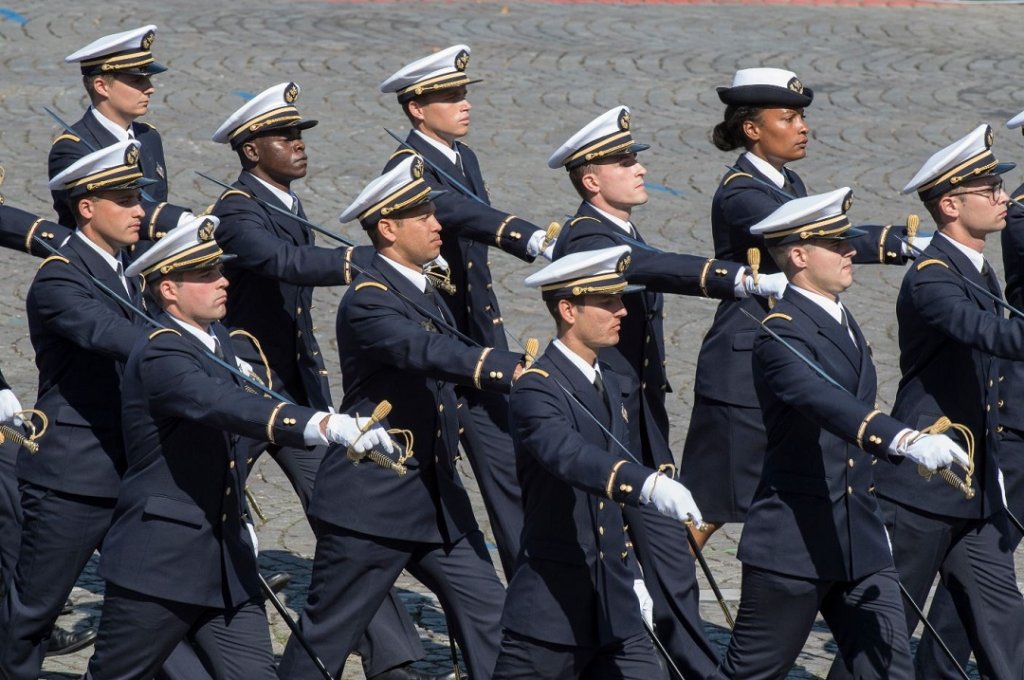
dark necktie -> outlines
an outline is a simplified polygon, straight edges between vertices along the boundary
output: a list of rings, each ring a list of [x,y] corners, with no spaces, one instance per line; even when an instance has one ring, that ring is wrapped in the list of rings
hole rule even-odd
[[[840,306],[841,316],[840,322],[855,348],[859,350],[861,349],[856,339],[856,334],[854,333],[849,321],[849,316],[844,306]]]
[[[985,259],[981,271],[982,276],[985,280],[986,286],[991,293],[998,299],[1002,300],[1002,293],[1000,284],[998,278],[993,269]],[[995,302],[996,310],[1002,317],[1002,306]]]
[[[610,419],[610,407],[607,395],[600,372],[596,372],[593,384],[603,404],[606,416]]]
[[[793,198],[797,197],[796,193],[795,188],[790,179],[788,174],[783,169],[782,175],[783,173],[784,182],[782,187],[782,191],[786,193],[789,198]]]
[[[457,150],[455,156],[455,164],[460,173],[465,177],[465,173],[461,155]]]
[[[213,351],[215,356],[220,359],[225,360],[226,358],[219,341],[215,336],[214,339],[214,347]]]

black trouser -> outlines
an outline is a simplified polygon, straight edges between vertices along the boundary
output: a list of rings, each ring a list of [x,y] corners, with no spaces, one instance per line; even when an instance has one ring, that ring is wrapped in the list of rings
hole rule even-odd
[[[803,648],[819,611],[828,624],[839,647],[845,668],[859,680],[878,679],[913,680],[914,676],[908,636],[904,625],[905,617],[895,569],[891,567],[854,581],[820,581],[784,575],[744,564],[742,572],[742,594],[736,622],[726,655],[715,677],[743,680],[772,680],[785,678]]]
[[[103,605],[95,652],[89,664],[86,680],[147,680],[156,674],[178,644],[191,633],[195,636],[217,680],[277,680],[268,623],[262,600],[252,600],[230,610],[180,603],[144,595],[108,582]]]
[[[504,599],[504,590],[496,574],[480,532],[476,531],[449,546],[375,537],[351,531],[323,522],[315,522],[317,545],[307,605],[300,617],[299,625],[305,637],[330,672],[339,674],[355,644],[404,568],[437,595],[453,629],[448,631],[460,644],[470,677],[474,680],[488,680],[492,674],[500,640],[499,622]],[[293,635],[286,648],[278,672],[282,680],[320,680],[321,675]]]

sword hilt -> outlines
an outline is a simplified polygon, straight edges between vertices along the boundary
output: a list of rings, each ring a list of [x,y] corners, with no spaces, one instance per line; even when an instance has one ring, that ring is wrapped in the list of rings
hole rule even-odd
[[[347,447],[347,455],[350,460],[357,462],[366,456],[355,451],[353,448],[354,444],[358,442],[361,437],[375,425],[389,414],[392,409],[391,403],[386,400],[382,400],[374,409],[370,416],[364,424],[359,427],[359,434],[353,442]],[[357,413],[356,418],[360,418]]]
[[[17,445],[26,449],[31,454],[36,454],[39,447],[37,443],[26,436],[15,428],[7,425],[0,425],[0,443],[9,440]]]
[[[960,434],[964,438],[969,464],[965,469],[964,479],[960,479],[950,468],[942,468],[934,473],[923,465],[918,465],[919,474],[929,480],[935,473],[949,485],[963,493],[966,499],[970,500],[976,495],[972,485],[972,478],[974,471],[974,458],[975,446],[973,434],[966,426],[952,422],[947,416],[942,416],[933,424],[921,430],[922,434],[941,434],[951,429]]]

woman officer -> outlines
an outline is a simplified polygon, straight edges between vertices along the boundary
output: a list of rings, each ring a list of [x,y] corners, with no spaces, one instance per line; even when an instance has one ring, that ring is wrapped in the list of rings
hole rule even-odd
[[[682,482],[690,488],[710,527],[707,532],[693,531],[701,546],[717,528],[728,522],[743,522],[760,477],[766,437],[752,376],[751,352],[759,326],[742,311],[761,319],[767,314],[768,304],[762,297],[720,302],[713,323],[702,343],[697,363],[694,404],[681,464]],[[726,106],[723,121],[714,127],[711,141],[722,151],[745,149],[721,181],[712,202],[712,233],[716,258],[760,264],[761,274],[780,271],[765,249],[763,238],[749,234],[749,228],[790,199],[808,195],[802,179],[785,165],[805,157],[810,132],[803,112],[815,95],[790,71],[774,68],[752,68],[736,71],[731,87],[718,87],[719,98]],[[908,249],[900,239],[907,235],[904,226],[860,226],[866,233],[853,240],[857,263],[904,264]],[[915,239],[917,248],[927,247],[926,238]],[[756,249],[757,255],[748,256],[749,249]]]

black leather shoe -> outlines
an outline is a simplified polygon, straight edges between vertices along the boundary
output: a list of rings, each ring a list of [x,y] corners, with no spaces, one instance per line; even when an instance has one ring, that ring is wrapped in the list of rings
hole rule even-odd
[[[88,628],[78,632],[67,631],[61,628],[54,628],[50,637],[46,656],[66,655],[76,652],[92,644],[97,636],[97,628]]]
[[[61,615],[66,615],[72,613],[74,609],[74,605],[71,599],[69,597],[65,602],[63,606],[61,611]]]
[[[276,572],[265,579],[272,592],[278,593],[286,587],[290,581],[291,577],[290,574],[283,572]]]
[[[367,678],[367,680],[454,680],[455,676],[454,672],[438,675],[431,674],[415,670],[409,666],[403,666],[388,670],[383,673]],[[462,680],[469,680],[467,673],[462,675]]]

